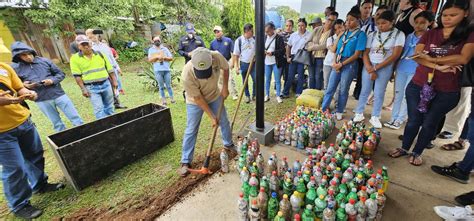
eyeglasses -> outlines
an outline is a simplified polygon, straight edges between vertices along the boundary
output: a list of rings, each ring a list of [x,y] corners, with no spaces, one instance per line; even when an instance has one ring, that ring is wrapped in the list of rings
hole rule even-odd
[[[218,30],[214,30],[215,35],[216,34],[221,32]]]
[[[83,46],[89,46],[91,45],[87,42],[84,42],[79,45]]]

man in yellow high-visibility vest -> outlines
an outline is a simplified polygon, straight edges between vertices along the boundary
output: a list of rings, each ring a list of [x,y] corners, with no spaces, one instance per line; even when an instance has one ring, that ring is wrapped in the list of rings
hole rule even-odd
[[[80,52],[73,55],[70,60],[70,65],[71,71],[82,91],[83,96],[89,98],[92,103],[94,109],[94,113],[97,119],[100,119],[113,114],[114,110],[113,88],[117,88],[117,82],[115,77],[114,70],[109,61],[104,57],[106,56],[99,52],[92,50],[91,41],[84,35],[78,35],[75,39],[79,47]]]

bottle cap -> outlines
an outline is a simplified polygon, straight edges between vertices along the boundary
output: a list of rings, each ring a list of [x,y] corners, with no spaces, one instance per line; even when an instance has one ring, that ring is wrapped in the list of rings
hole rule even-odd
[[[355,204],[355,200],[351,198],[349,201],[350,204],[354,205]]]
[[[300,220],[300,215],[299,214],[295,214],[294,217],[295,220]]]
[[[242,193],[240,193],[239,196],[241,198],[243,198],[244,194]]]
[[[283,212],[281,211],[279,211],[277,215],[280,217],[282,217],[283,216]]]
[[[321,194],[319,197],[321,200],[324,200],[324,195]]]
[[[265,192],[265,188],[263,187],[261,187],[260,190],[260,192]]]
[[[257,205],[257,200],[253,200],[252,203],[252,205]]]
[[[288,199],[288,195],[286,194],[284,194],[283,197],[284,199]]]
[[[384,193],[383,189],[379,189],[378,192],[378,194],[384,194]]]
[[[277,196],[276,192],[272,192],[272,196],[271,194],[272,198],[276,198]]]
[[[276,171],[272,171],[272,175],[276,176],[275,175],[277,174]]]

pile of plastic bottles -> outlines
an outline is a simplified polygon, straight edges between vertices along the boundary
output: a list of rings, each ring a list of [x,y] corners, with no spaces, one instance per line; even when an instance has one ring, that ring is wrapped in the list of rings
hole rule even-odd
[[[368,160],[372,155],[380,139],[380,133],[372,129],[365,129],[364,124],[353,124],[349,122],[343,125],[336,140],[336,145],[332,144],[328,146],[323,142],[315,149],[308,148],[308,157],[303,161],[296,160],[290,168],[286,157],[279,159],[276,153],[272,153],[266,162],[260,150],[260,146],[256,140],[251,140],[247,137],[239,139],[238,146],[240,154],[237,166],[242,184],[238,204],[239,220],[258,220],[262,219],[283,221],[296,220],[310,221],[319,220],[381,220],[383,210],[386,199],[385,194],[389,181],[387,170],[385,166],[378,170],[374,169],[372,160]]]
[[[308,147],[314,147],[318,145],[331,134],[335,126],[335,118],[331,113],[320,110],[302,106],[297,106],[296,109],[281,120],[275,123],[274,136],[275,141],[301,149]]]

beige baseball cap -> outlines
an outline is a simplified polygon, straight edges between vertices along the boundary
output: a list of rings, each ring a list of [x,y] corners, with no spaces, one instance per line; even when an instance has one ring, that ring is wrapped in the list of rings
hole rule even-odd
[[[222,32],[223,30],[221,26],[215,26],[213,30],[213,31],[217,31],[215,30],[220,31]]]
[[[193,66],[195,74],[198,79],[204,79],[209,78],[212,74],[212,57],[211,52],[208,48],[200,47],[191,52],[191,62]]]

